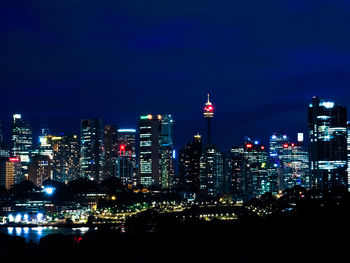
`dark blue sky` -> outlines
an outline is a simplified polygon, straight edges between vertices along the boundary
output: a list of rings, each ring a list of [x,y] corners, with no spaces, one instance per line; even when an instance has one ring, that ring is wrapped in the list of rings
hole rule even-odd
[[[312,96],[316,95],[337,101],[349,107],[350,83],[350,1],[324,0],[228,1],[184,0],[170,1],[158,0],[93,1],[85,0],[29,1],[1,0],[0,5],[0,97],[0,118],[7,127],[13,113],[18,112],[33,123],[34,132],[39,130],[39,120],[46,117],[52,132],[77,132],[81,118],[101,117],[108,123],[115,123],[121,127],[135,127],[140,114],[151,113],[170,113],[174,115],[177,149],[189,141],[194,133],[204,131],[205,125],[202,114],[207,92],[211,92],[216,111],[213,126],[213,141],[224,149],[233,144],[240,144],[246,135],[266,140],[274,130],[282,130],[292,135],[306,129],[306,108]]]

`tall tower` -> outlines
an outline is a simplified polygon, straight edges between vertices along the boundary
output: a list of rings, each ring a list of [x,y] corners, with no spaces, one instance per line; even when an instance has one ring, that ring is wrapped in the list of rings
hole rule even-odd
[[[209,93],[207,94],[208,98],[206,104],[205,102],[204,113],[204,118],[207,119],[207,142],[209,146],[211,143],[211,121],[214,115],[214,108],[211,102],[210,101],[209,97]]]
[[[328,190],[334,187],[342,186],[347,187],[347,108],[330,101],[321,99],[317,97],[313,97],[308,109],[308,123],[310,140],[310,144],[311,186],[323,190]]]

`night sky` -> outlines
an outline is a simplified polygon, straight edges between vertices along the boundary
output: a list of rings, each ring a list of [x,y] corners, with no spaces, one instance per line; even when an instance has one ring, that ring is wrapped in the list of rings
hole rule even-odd
[[[177,150],[192,139],[192,135],[205,129],[202,111],[209,91],[216,110],[213,122],[213,140],[224,151],[234,144],[241,144],[245,135],[267,141],[272,132],[279,130],[289,133],[294,140],[297,132],[306,130],[307,122],[306,110],[312,96],[325,97],[350,107],[350,1],[322,0],[229,1],[183,0],[171,1],[159,0],[91,1],[85,0],[29,1],[1,0],[0,5],[0,118],[8,134],[12,114],[17,112],[33,123],[34,133],[39,133],[40,119],[47,118],[49,127],[53,133],[78,132],[81,119],[99,117],[104,119],[105,124],[116,124],[121,128],[137,127],[138,115],[152,113],[172,113],[175,120],[175,143]]]

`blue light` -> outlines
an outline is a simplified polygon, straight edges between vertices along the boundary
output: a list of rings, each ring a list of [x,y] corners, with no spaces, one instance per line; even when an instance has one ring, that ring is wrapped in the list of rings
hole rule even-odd
[[[44,192],[48,195],[52,195],[54,193],[55,189],[54,187],[44,187]]]
[[[176,150],[173,150],[172,156],[173,154],[173,159],[177,158],[176,157]]]
[[[259,141],[257,140],[255,141],[254,142],[255,145],[259,144]]]

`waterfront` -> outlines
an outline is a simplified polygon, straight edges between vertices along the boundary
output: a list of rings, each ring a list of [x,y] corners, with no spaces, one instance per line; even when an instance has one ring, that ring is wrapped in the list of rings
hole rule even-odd
[[[26,242],[32,242],[38,244],[39,244],[41,238],[46,236],[50,234],[60,234],[67,235],[80,236],[84,235],[88,230],[89,232],[89,227],[58,227],[48,226],[50,227],[44,226],[38,226],[36,227],[1,227],[0,229],[0,233],[8,234],[9,235],[14,236],[18,236],[24,238]]]

